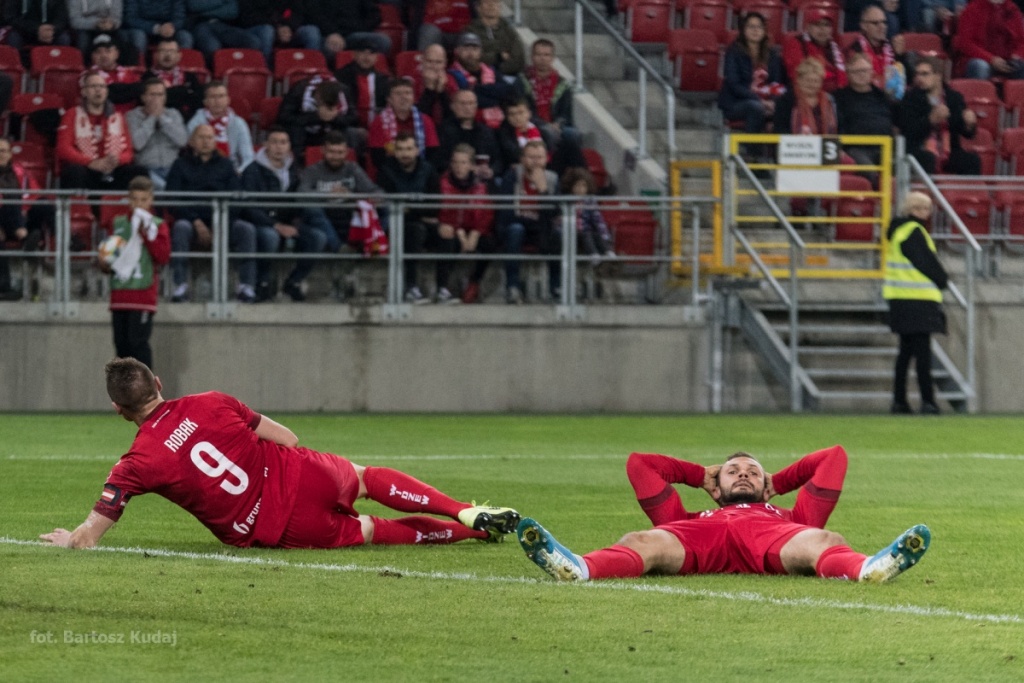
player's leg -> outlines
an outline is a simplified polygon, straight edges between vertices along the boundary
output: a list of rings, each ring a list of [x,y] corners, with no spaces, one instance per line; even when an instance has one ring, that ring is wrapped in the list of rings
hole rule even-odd
[[[455,500],[433,487],[409,475],[394,469],[382,467],[363,467],[352,464],[359,479],[359,497],[365,497],[401,512],[428,513],[442,515],[455,519],[471,529],[488,532],[494,539],[514,531],[520,515],[512,508],[480,506]]]
[[[685,560],[685,550],[677,537],[666,531],[658,529],[627,534],[615,545],[583,555],[577,555],[556,540],[551,533],[534,520],[525,517],[519,524],[517,532],[521,544],[529,559],[554,578],[561,581],[572,581],[614,578],[635,578],[647,573],[678,574]]]
[[[821,529],[807,529],[790,538],[782,547],[779,554],[784,570],[790,574],[815,575],[820,577],[873,582],[884,582],[907,570],[918,562],[930,545],[930,532],[925,525],[917,525],[904,532],[888,546],[872,557],[854,551],[839,534]]]
[[[410,516],[394,519],[383,518],[360,515],[359,519],[363,532],[364,542],[368,544],[386,545],[445,544],[471,539],[493,542],[503,540],[503,536],[491,534],[488,530],[475,530],[457,521],[445,520],[427,516]]]

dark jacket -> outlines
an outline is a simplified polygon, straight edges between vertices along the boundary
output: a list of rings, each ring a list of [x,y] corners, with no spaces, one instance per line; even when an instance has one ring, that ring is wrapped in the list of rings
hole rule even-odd
[[[751,87],[754,71],[753,61],[744,48],[734,42],[725,52],[724,67],[724,77],[718,100],[718,105],[722,110],[727,110],[739,102],[747,100],[760,100],[759,96]],[[778,50],[773,48],[770,53],[767,65],[768,74],[767,83],[785,83],[785,75],[783,63]]]
[[[559,75],[559,79],[552,96],[550,118],[550,123],[557,124],[561,126],[573,126],[573,93],[571,85]],[[519,88],[528,101],[532,112],[538,112],[532,85],[526,72],[519,77]]]
[[[168,174],[166,192],[213,192],[236,191],[241,189],[240,179],[231,161],[215,151],[210,159],[204,162],[190,148],[186,148],[181,157],[174,162]],[[212,212],[209,205],[200,206],[196,205],[188,206],[180,205],[172,209],[176,219],[183,219],[192,222],[197,219],[202,219],[209,227],[212,222]]]
[[[329,1],[319,0],[307,1],[303,3],[304,23],[313,24],[319,27],[324,38],[335,32],[345,37],[355,32],[371,32],[380,24],[381,16],[376,2],[372,0],[333,0]]]
[[[899,106],[897,124],[906,140],[906,146],[908,153],[921,149],[932,132],[932,126],[929,117],[932,107],[926,92],[916,88],[909,91]],[[967,128],[962,115],[966,107],[964,98],[960,93],[943,85],[946,104],[950,111],[949,121],[950,143],[951,149],[961,149],[961,138],[973,139],[977,128]]]
[[[216,19],[228,23],[232,23],[239,17],[239,5],[238,0],[186,0],[187,23],[191,27],[209,20]]]
[[[147,36],[152,34],[154,25],[171,22],[177,30],[182,30],[185,25],[185,0],[124,0],[123,7],[123,28],[142,30]]]
[[[792,129],[792,117],[794,108],[796,105],[796,96],[794,90],[790,89],[776,100],[775,111],[773,121],[773,132],[776,134],[790,134],[795,132]],[[830,95],[827,96],[828,105],[835,109],[835,99]],[[836,131],[824,131],[819,134],[835,134]]]
[[[69,29],[69,20],[66,0],[29,0],[26,12],[22,12],[23,0],[3,0],[3,24],[11,25],[13,29],[24,37],[29,44],[36,44],[39,27],[45,23],[53,25],[57,36]],[[45,7],[45,22],[44,19],[44,5]]]
[[[889,327],[896,334],[946,333],[946,317],[941,305],[933,301],[902,299],[889,299]],[[901,246],[901,251],[917,270],[934,282],[941,290],[948,286],[948,275],[936,255],[929,247],[922,231],[926,229],[922,224],[919,230],[914,230]],[[891,239],[896,229],[909,221],[916,221],[914,217],[898,216],[893,219],[887,231],[887,238]]]
[[[493,130],[484,124],[476,121],[471,129],[464,129],[455,119],[448,119],[440,126],[439,135],[441,145],[437,158],[439,174],[446,172],[449,166],[454,148],[459,144],[465,143],[473,147],[476,155],[486,155],[490,157],[490,164],[495,176],[503,175],[507,167]]]
[[[893,135],[893,104],[887,94],[872,84],[871,90],[865,93],[860,93],[847,86],[834,92],[833,97],[836,103],[839,133],[853,135]]]
[[[395,158],[389,156],[378,170],[377,183],[387,194],[426,194],[435,195],[440,194],[440,177],[433,165],[422,157],[418,157],[415,168],[410,172],[405,172]],[[406,211],[406,221],[421,221],[427,218],[437,219],[440,206],[411,209]]]
[[[292,163],[289,170],[289,183],[287,188],[282,189],[280,180],[273,170],[267,168],[258,157],[254,162],[247,165],[241,176],[241,186],[243,191],[247,193],[268,193],[295,192],[299,183],[300,169]],[[277,222],[293,224],[300,212],[298,209],[292,209],[285,207],[247,207],[241,209],[239,218],[251,223],[256,226],[272,226]]]

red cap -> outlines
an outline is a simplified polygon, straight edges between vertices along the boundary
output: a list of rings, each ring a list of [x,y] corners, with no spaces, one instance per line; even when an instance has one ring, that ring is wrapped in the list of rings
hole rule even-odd
[[[804,21],[808,24],[818,23],[822,21],[828,21],[829,23],[834,25],[834,19],[831,13],[823,9],[814,8],[807,11]]]

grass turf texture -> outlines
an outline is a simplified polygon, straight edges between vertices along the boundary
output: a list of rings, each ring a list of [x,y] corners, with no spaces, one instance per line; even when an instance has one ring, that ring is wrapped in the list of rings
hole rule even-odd
[[[830,524],[857,549],[872,554],[913,523],[926,522],[934,533],[933,546],[920,565],[890,584],[874,586],[809,578],[748,576],[657,577],[580,585],[555,584],[526,559],[512,538],[499,546],[471,542],[439,547],[372,547],[333,551],[244,550],[222,546],[188,514],[153,495],[135,499],[103,545],[173,551],[175,556],[65,550],[0,542],[0,648],[4,680],[91,680],[112,676],[136,679],[419,681],[682,680],[875,681],[1014,681],[1024,679],[1024,610],[1020,601],[1022,430],[1019,418],[936,418],[744,416],[638,417],[291,416],[277,416],[309,446],[350,456],[356,463],[395,466],[459,498],[511,505],[536,518],[578,553],[609,545],[626,532],[647,527],[623,472],[630,450],[668,453],[710,464],[739,449],[751,451],[772,471],[817,448],[841,442],[852,457],[844,491]],[[29,540],[57,525],[72,528],[86,517],[110,467],[130,441],[135,428],[110,416],[0,415],[0,537]],[[175,644],[131,643],[132,633],[174,635]],[[711,506],[703,491],[684,490],[684,501],[691,510]],[[64,642],[66,630],[73,640],[122,633],[126,642]],[[363,513],[397,515],[369,502],[361,502]],[[793,494],[774,501],[791,506]]]

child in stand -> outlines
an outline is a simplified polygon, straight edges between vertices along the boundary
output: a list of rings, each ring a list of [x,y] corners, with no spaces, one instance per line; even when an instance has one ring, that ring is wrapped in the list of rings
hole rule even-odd
[[[596,185],[593,175],[586,168],[570,168],[564,174],[561,181],[560,193],[564,195],[575,195],[583,198],[576,207],[575,216],[575,224],[579,254],[591,256],[594,263],[599,263],[604,258],[614,258],[613,241],[609,228],[600,211],[595,197]]]
[[[113,233],[126,241],[119,254],[110,264],[100,263],[100,269],[111,274],[111,293],[110,306],[116,355],[120,357],[132,357],[152,368],[152,352],[149,342],[152,330],[153,317],[156,311],[159,280],[159,266],[167,263],[170,258],[171,247],[169,230],[166,223],[152,214],[153,200],[153,183],[146,175],[132,178],[128,186],[128,206],[114,217],[112,223]]]

